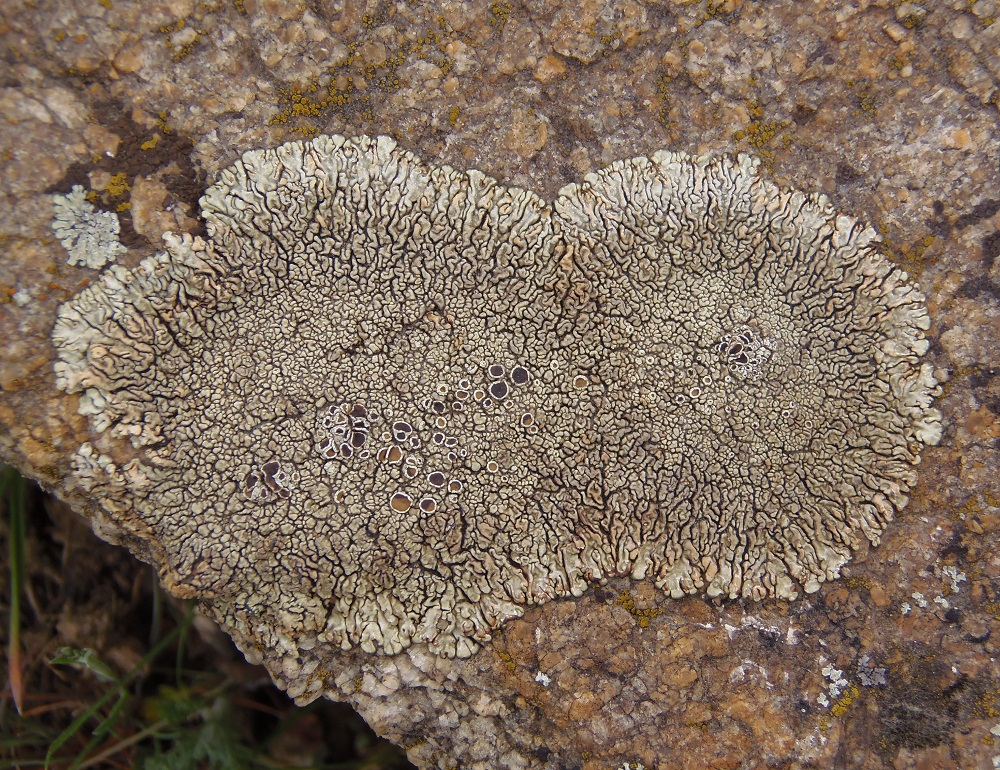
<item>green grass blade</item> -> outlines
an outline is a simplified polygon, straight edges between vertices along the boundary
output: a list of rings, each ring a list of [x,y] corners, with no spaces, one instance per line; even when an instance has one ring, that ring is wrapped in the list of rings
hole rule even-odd
[[[48,768],[57,751],[83,727],[104,705],[116,693],[117,689],[110,689],[106,692],[86,709],[66,728],[53,741],[46,754],[44,767]]]

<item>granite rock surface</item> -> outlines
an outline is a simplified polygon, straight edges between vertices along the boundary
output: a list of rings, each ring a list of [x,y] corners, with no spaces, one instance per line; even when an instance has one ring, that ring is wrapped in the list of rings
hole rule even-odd
[[[938,406],[946,424],[940,447],[925,450],[913,498],[877,547],[856,555],[843,577],[804,599],[758,603],[670,600],[647,583],[612,580],[580,597],[530,609],[469,660],[448,660],[414,646],[395,657],[346,652],[332,675],[329,696],[351,701],[369,722],[426,767],[891,767],[990,768],[1000,757],[1000,671],[996,662],[1000,615],[1000,421],[1000,115],[1000,8],[994,0],[947,2],[609,2],[202,2],[13,2],[0,9],[0,455],[89,515],[93,512],[72,471],[71,456],[92,436],[78,399],[57,390],[50,337],[57,307],[99,275],[70,259],[53,228],[54,199],[80,185],[94,208],[119,215],[120,264],[132,267],[162,248],[163,232],[203,234],[196,200],[241,152],[323,133],[386,134],[435,163],[475,169],[551,200],[558,189],[606,163],[667,148],[690,153],[752,151],[774,183],[827,194],[837,209],[871,222],[882,236],[884,253],[921,283],[933,322],[928,360],[950,377]],[[126,542],[141,559],[156,560],[141,541]]]

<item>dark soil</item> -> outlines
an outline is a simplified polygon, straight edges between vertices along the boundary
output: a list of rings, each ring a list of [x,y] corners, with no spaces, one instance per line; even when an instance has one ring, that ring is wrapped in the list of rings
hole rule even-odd
[[[248,664],[226,635],[206,619],[191,614],[191,606],[166,595],[157,585],[154,571],[121,549],[98,540],[82,519],[62,503],[29,484],[26,497],[26,535],[20,630],[22,713],[17,713],[9,680],[0,695],[0,768],[40,766],[52,746],[53,766],[178,768],[320,767],[390,769],[411,767],[402,751],[377,737],[349,706],[322,699],[300,709],[274,687],[263,668]],[[12,583],[9,554],[10,532],[7,500],[0,501],[0,645],[3,651],[3,678],[7,680],[11,649],[9,623]],[[94,651],[98,663],[91,666],[52,664],[63,647]],[[103,663],[121,685],[95,674]],[[66,729],[90,709],[94,711],[75,731]],[[154,659],[150,650],[158,646],[164,648]]]

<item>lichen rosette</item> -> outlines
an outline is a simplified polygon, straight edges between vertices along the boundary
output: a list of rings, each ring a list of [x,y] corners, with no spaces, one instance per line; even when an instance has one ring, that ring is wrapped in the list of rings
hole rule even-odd
[[[220,175],[201,201],[209,238],[169,237],[166,249],[131,269],[115,265],[61,308],[54,332],[59,387],[78,394],[95,436],[77,452],[77,469],[92,496],[98,530],[143,546],[172,592],[200,598],[251,655],[262,655],[297,698],[321,689],[321,650],[354,648],[387,655],[421,643],[438,655],[467,656],[525,606],[579,593],[609,575],[648,578],[675,597],[697,592],[736,598],[791,597],[835,576],[863,538],[875,543],[913,484],[920,447],[940,438],[940,414],[930,405],[938,384],[928,363],[924,297],[903,272],[878,255],[874,231],[834,212],[825,198],[777,188],[759,177],[753,158],[703,158],[663,152],[614,164],[563,190],[554,204],[480,174],[425,164],[387,138],[323,136],[248,154]]]

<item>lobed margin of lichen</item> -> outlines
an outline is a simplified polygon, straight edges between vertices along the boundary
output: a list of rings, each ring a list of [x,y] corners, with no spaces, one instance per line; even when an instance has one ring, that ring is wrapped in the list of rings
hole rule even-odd
[[[58,388],[79,396],[95,437],[77,452],[76,471],[111,529],[156,543],[149,552],[171,592],[202,599],[250,657],[262,658],[294,697],[308,699],[327,686],[319,673],[326,654],[354,647],[391,655],[423,642],[436,654],[468,656],[525,606],[580,592],[611,575],[647,578],[675,597],[698,592],[735,598],[793,597],[837,576],[861,536],[875,544],[914,483],[920,447],[941,439],[941,414],[931,405],[939,384],[925,355],[929,323],[922,292],[878,252],[875,231],[835,212],[825,197],[780,189],[759,177],[753,157],[701,158],[667,152],[618,162],[563,189],[552,205],[480,174],[428,166],[387,139],[324,137],[245,154],[201,199],[211,239],[168,236],[165,249],[130,269],[114,265],[60,309],[53,333]],[[272,354],[298,368],[291,379],[233,337],[213,350],[218,329],[247,313],[260,320],[239,333],[268,340],[267,323],[288,306],[300,330],[327,323],[328,346],[312,341],[308,361],[277,347]],[[427,451],[398,440],[392,421],[361,396],[390,374],[363,367],[359,355],[391,363],[405,334],[413,334],[421,359],[389,401],[427,437]],[[463,433],[455,446],[483,454],[423,474],[443,495],[420,497],[391,459],[397,454],[444,462],[431,441],[434,424],[475,425],[479,414],[495,438]],[[444,420],[418,407],[439,392],[462,393],[459,371],[467,354],[484,395]],[[238,404],[294,434],[250,441],[247,417],[215,408],[214,402]],[[762,464],[815,469],[826,488],[816,500],[769,490],[814,488]],[[309,266],[321,291],[318,306],[282,289],[267,303],[275,278],[291,276],[304,288]],[[384,421],[378,451],[362,462],[330,455],[345,434],[362,450]],[[432,562],[426,575],[400,561],[404,546]],[[753,409],[774,423],[780,442],[753,428]],[[517,403],[511,426],[484,403]],[[448,543],[457,526],[472,533],[463,551]],[[760,279],[788,288],[790,299],[764,293]],[[313,382],[318,390],[310,407],[294,381]],[[767,483],[767,494],[738,486],[740,476]],[[377,524],[375,536],[354,528],[361,514]],[[859,492],[833,473],[844,461]],[[212,392],[213,374],[226,377],[228,391]],[[368,372],[366,381],[348,384],[346,370]],[[381,498],[365,486],[389,478]],[[531,376],[519,384],[510,374],[518,366]],[[740,285],[761,293],[740,301]],[[762,530],[740,529],[757,516]],[[859,338],[840,345],[843,328]],[[824,305],[842,314],[823,319]],[[341,503],[331,487],[349,490]]]

